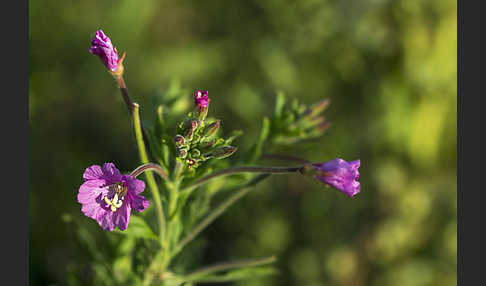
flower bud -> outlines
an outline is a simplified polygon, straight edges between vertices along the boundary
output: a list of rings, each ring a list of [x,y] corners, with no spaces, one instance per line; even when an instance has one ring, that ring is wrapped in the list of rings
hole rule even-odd
[[[204,129],[203,136],[205,137],[209,137],[213,135],[219,130],[220,126],[220,120],[216,120],[210,124]]]
[[[177,149],[176,152],[176,156],[180,158],[185,158],[187,155],[187,150],[185,149]]]
[[[123,65],[122,63],[125,56],[125,52],[119,60],[118,52],[114,46],[113,46],[110,38],[104,34],[102,30],[98,30],[95,36],[91,42],[91,47],[87,50],[93,54],[99,56],[103,63],[113,75],[117,76],[121,76],[123,72]]]
[[[202,150],[203,149],[209,148],[215,144],[216,140],[217,139],[211,139],[213,140],[203,142],[199,144],[199,146]]]
[[[308,111],[306,112],[305,116],[312,117],[319,114],[327,108],[330,103],[330,101],[329,99],[325,99],[317,103],[310,107]]]
[[[211,153],[204,154],[205,159],[214,158],[220,159],[228,157],[238,150],[236,149],[238,148],[231,146],[222,146],[224,147],[219,147],[210,152]]]
[[[189,121],[184,122],[183,130],[183,134],[185,138],[189,141],[191,141],[193,137],[194,132],[197,127],[197,120],[193,119],[187,120]]]
[[[195,94],[194,94],[196,109],[196,113],[199,121],[204,121],[207,115],[209,102],[208,91],[205,91],[197,90]]]
[[[180,135],[176,135],[174,138],[174,142],[177,147],[182,147],[185,143],[185,139],[184,137]]]

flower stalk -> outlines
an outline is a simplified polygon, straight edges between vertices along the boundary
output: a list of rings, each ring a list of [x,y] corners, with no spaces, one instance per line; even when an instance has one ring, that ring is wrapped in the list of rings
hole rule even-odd
[[[147,163],[138,167],[133,171],[132,171],[130,175],[136,178],[139,175],[147,171],[153,171],[159,174],[160,177],[167,181],[168,179],[168,177],[166,173],[163,168],[159,165],[154,163]]]
[[[189,191],[208,182],[210,180],[214,178],[219,177],[231,175],[241,173],[255,173],[278,174],[285,174],[299,172],[302,170],[303,166],[291,167],[273,167],[258,166],[254,167],[236,167],[219,170],[212,173],[198,180],[189,186],[182,191]]]
[[[117,77],[117,78],[121,93],[128,110],[131,116],[133,113],[134,105],[128,93],[128,91],[124,80],[123,75],[121,75]]]
[[[155,205],[156,205],[157,214],[159,225],[159,230],[161,243],[164,248],[165,228],[165,216],[163,211],[162,204],[160,197],[160,193],[156,182],[151,171],[147,171],[145,174],[146,176],[148,185],[151,190]],[[142,133],[142,128],[139,113],[139,106],[137,103],[133,103],[133,117],[136,139],[140,157],[141,162],[146,165],[149,161]]]

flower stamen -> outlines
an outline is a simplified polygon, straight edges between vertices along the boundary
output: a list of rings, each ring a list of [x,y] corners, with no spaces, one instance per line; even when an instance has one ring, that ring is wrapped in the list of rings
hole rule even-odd
[[[104,198],[105,203],[109,206],[112,212],[116,212],[123,204],[124,196],[126,193],[126,188],[124,187],[120,184],[115,184],[115,193],[112,199],[110,200],[106,195]]]

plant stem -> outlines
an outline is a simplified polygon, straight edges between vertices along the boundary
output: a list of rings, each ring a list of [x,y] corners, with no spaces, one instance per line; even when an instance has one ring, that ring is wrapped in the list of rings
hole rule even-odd
[[[182,173],[183,168],[183,164],[178,161],[176,161],[174,168],[172,181],[173,181],[172,187],[170,191],[169,212],[169,217],[172,217],[177,206],[177,202],[178,198],[180,185],[181,181],[180,177]]]
[[[150,170],[145,173],[147,180],[147,182],[152,192],[152,194],[156,207],[158,217],[159,225],[160,238],[162,246],[164,248],[165,226],[165,218],[160,197],[160,193],[152,173]],[[135,131],[136,139],[139,151],[140,158],[142,163],[145,164],[149,163],[145,145],[143,139],[142,132],[142,128],[139,113],[139,106],[137,103],[133,103],[133,116]]]
[[[161,178],[162,178],[167,181],[168,179],[168,177],[166,173],[163,168],[159,165],[154,163],[147,163],[138,167],[133,171],[132,171],[130,175],[136,178],[136,177],[144,172],[149,171],[153,171],[159,174]]]
[[[117,79],[119,84],[121,93],[126,105],[128,110],[131,116],[133,113],[134,106],[130,97],[129,96],[128,92],[123,76],[120,75]]]
[[[133,102],[130,97],[128,93],[128,90],[125,83],[124,79],[122,75],[121,75],[117,77],[117,78],[121,93],[128,110],[131,117],[133,117],[134,107],[136,103]],[[141,121],[140,124],[142,132],[142,136],[144,141],[146,145],[150,147],[148,143],[148,137]]]
[[[208,215],[181,240],[171,255],[173,256],[183,249],[184,246],[190,242],[203,230],[225,211],[228,208],[245,195],[251,190],[251,187],[255,185],[264,179],[271,175],[269,174],[263,174],[256,177],[246,184],[235,188],[234,189],[231,196],[224,201],[217,207]]]
[[[255,167],[238,167],[230,168],[219,170],[200,179],[184,189],[184,191],[190,190],[208,182],[211,178],[212,179],[216,177],[224,176],[241,173],[260,173],[277,174],[281,174],[294,173],[300,171],[302,168],[302,166],[294,167],[262,167],[259,166]]]
[[[203,277],[209,274],[228,270],[233,269],[249,267],[253,267],[267,264],[272,263],[276,261],[276,257],[274,256],[267,257],[258,259],[248,259],[236,261],[221,263],[216,264],[205,267],[201,269],[188,274],[184,280],[187,282],[194,282]]]

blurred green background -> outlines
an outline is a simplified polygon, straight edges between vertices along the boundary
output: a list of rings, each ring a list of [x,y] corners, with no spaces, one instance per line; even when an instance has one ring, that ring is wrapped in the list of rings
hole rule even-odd
[[[76,196],[86,166],[113,161],[123,170],[132,170],[139,161],[127,111],[114,81],[97,58],[87,52],[96,29],[102,28],[119,50],[127,52],[125,78],[132,97],[141,104],[143,116],[149,120],[154,108],[154,99],[176,79],[187,90],[208,89],[211,100],[211,114],[222,119],[224,130],[241,129],[246,133],[234,143],[248,148],[258,134],[263,116],[272,114],[276,89],[309,104],[328,96],[332,102],[325,115],[333,124],[323,138],[293,146],[284,151],[316,161],[324,161],[339,157],[349,160],[361,159],[361,192],[354,201],[334,190],[297,175],[271,177],[232,208],[203,233],[208,241],[200,254],[201,263],[277,254],[280,275],[240,282],[234,285],[456,285],[457,249],[456,118],[457,8],[454,0],[417,0],[201,1],[158,1],[152,0],[74,1],[34,0],[29,3],[30,62],[29,73],[30,136],[30,253],[29,273],[31,285],[77,285],[75,276],[89,286],[89,259],[74,238],[72,225],[63,221],[67,214],[84,221],[87,229],[101,239],[107,235],[91,220],[82,216]]]

